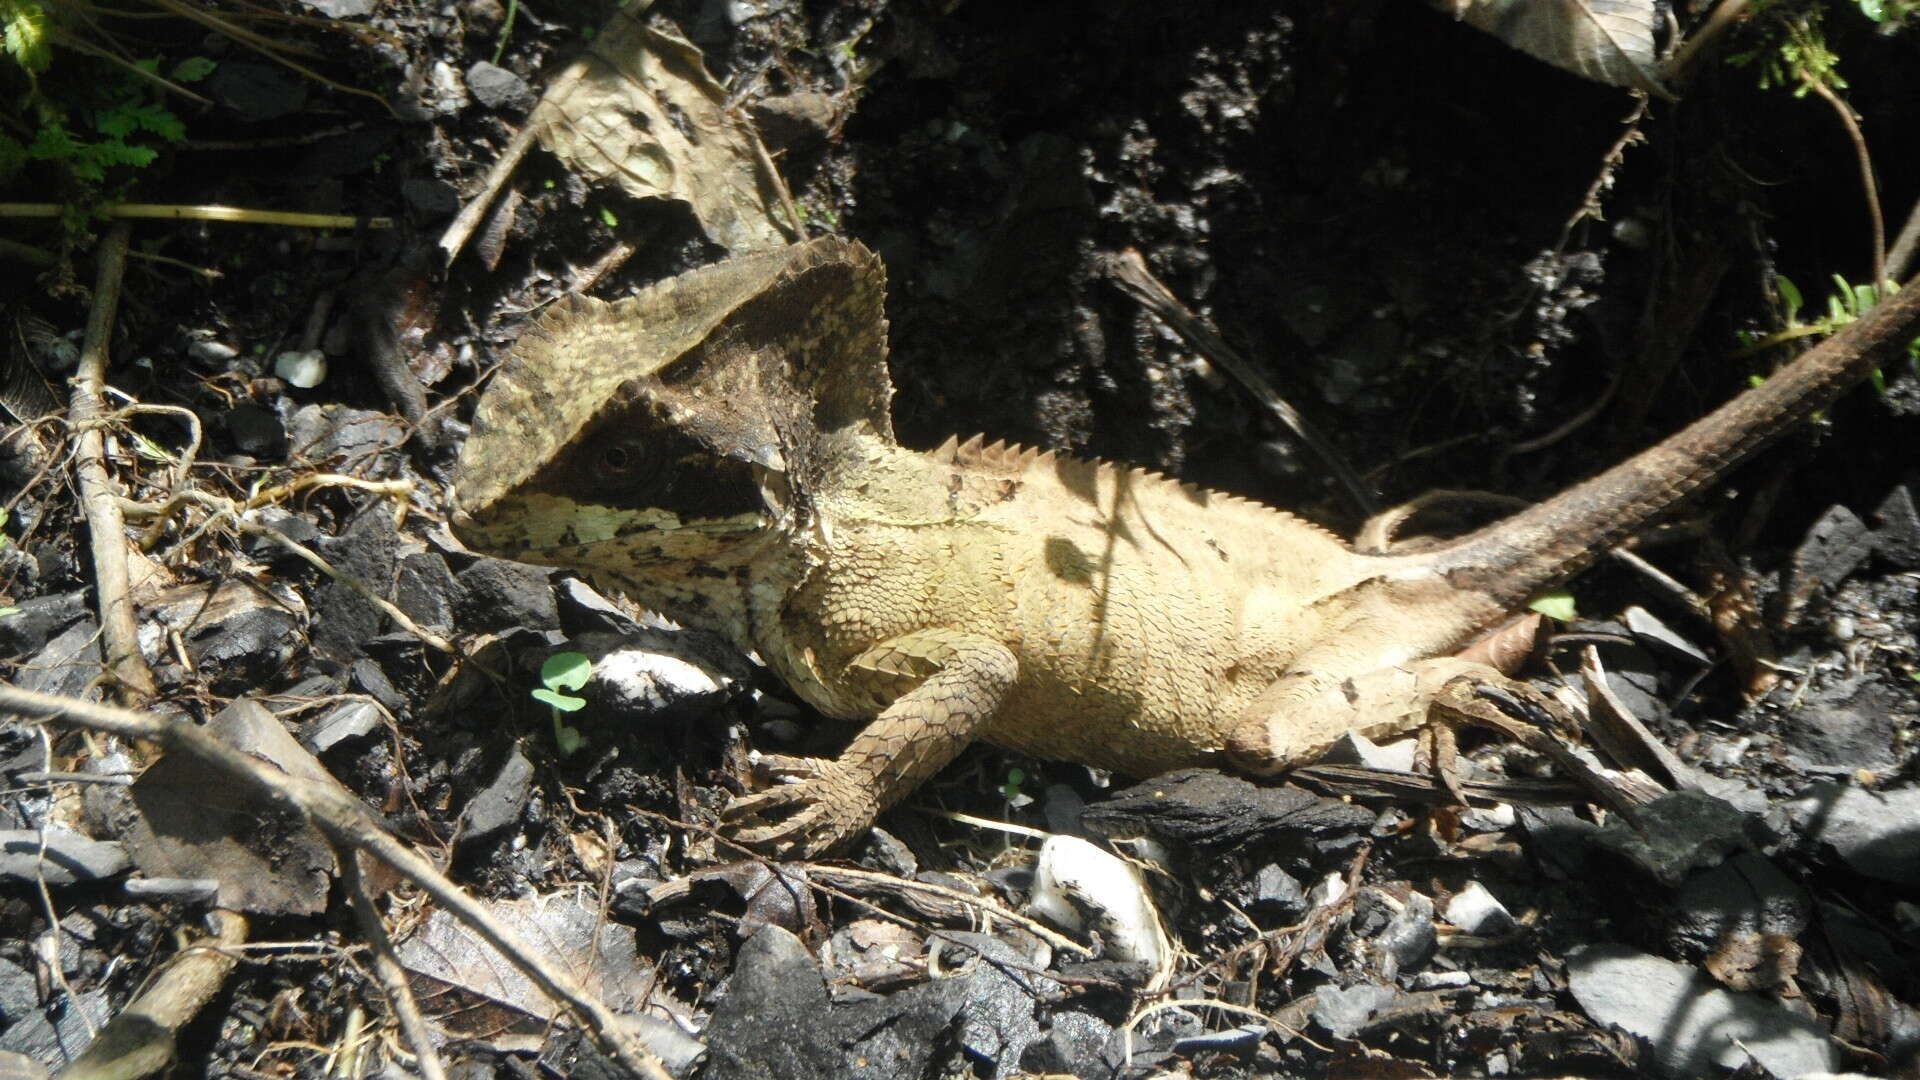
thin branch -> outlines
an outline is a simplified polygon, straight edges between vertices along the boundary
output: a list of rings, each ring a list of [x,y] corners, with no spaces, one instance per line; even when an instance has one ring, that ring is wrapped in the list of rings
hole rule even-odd
[[[123,1080],[160,1073],[173,1063],[175,1057],[174,1036],[220,991],[239,956],[233,947],[246,940],[248,921],[237,912],[218,910],[208,915],[214,932],[172,957],[144,991],[103,1027],[99,1036],[72,1063],[58,1074],[58,1080]]]
[[[414,1054],[416,1067],[424,1080],[446,1080],[446,1074],[409,984],[405,970],[396,953],[383,921],[370,896],[360,870],[358,853],[336,845],[335,856],[341,870],[342,882],[363,937],[373,949],[374,970],[405,1039]]]
[[[1876,289],[1884,296],[1890,289],[1884,220],[1871,160],[1863,133],[1851,108],[1819,78],[1803,71],[1800,76],[1804,85],[1828,103],[1838,116],[1854,147],[1870,224],[1873,279]]]
[[[105,373],[126,258],[130,226],[123,222],[110,227],[99,246],[97,279],[80,364],[71,385],[70,421],[77,434],[73,469],[87,521],[107,667],[117,681],[116,698],[124,705],[143,704],[157,694],[157,687],[140,650],[129,590],[125,524],[105,459]]]
[[[113,219],[143,218],[173,220],[197,220],[312,228],[331,228],[350,229],[362,226],[372,229],[393,228],[393,219],[386,217],[365,218],[348,215],[262,210],[213,205],[188,205],[121,203],[92,208],[92,212]],[[68,208],[61,203],[0,203],[0,218],[59,218]]]
[[[157,742],[169,752],[183,753],[219,772],[270,805],[306,817],[334,844],[373,856],[412,882],[569,1012],[605,1053],[633,1073],[659,1080],[671,1080],[661,1060],[638,1041],[619,1016],[577,982],[570,973],[498,920],[488,909],[452,883],[427,860],[372,820],[364,806],[345,788],[289,774],[228,745],[194,724],[0,684],[0,710],[44,718],[56,724]]]

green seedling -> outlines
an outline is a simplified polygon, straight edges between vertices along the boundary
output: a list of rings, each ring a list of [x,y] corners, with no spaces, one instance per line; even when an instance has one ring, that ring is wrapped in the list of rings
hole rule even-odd
[[[550,706],[557,747],[563,756],[570,756],[585,745],[585,741],[579,730],[564,723],[563,714],[579,711],[586,705],[586,700],[568,692],[582,688],[591,676],[592,662],[586,655],[570,651],[553,654],[543,663],[540,675],[542,686],[529,692],[534,699]]]
[[[1018,805],[1024,797],[1020,787],[1026,779],[1026,775],[1023,770],[1017,767],[1012,767],[1008,771],[1002,790],[1005,798],[1008,802]]]

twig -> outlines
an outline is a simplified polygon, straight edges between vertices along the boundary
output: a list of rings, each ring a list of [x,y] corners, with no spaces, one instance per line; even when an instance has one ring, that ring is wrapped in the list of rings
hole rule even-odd
[[[1688,39],[1682,45],[1667,65],[1669,83],[1677,88],[1690,78],[1690,69],[1708,46],[1716,41],[1742,15],[1749,4],[1749,0],[1722,0]]]
[[[123,1080],[162,1072],[174,1060],[174,1034],[183,1027],[218,993],[238,959],[231,948],[245,940],[248,921],[235,911],[210,912],[211,934],[176,954],[138,996],[104,1026],[97,1038],[58,1076],[58,1080]]]
[[[88,525],[107,667],[117,682],[116,697],[124,705],[144,704],[158,692],[140,649],[129,590],[125,525],[105,460],[104,403],[105,374],[131,227],[123,222],[110,227],[100,244],[98,274],[80,364],[71,385],[70,421],[77,434],[73,467]]]
[[[418,624],[377,590],[356,576],[336,568],[325,558],[276,529],[244,518],[245,507],[229,499],[196,490],[182,490],[157,507],[123,500],[120,505],[129,513],[139,516],[160,516],[169,513],[182,503],[191,502],[209,507],[216,512],[195,534],[222,520],[229,520],[239,532],[262,537],[280,546],[355,593],[378,609],[398,626],[437,651],[454,656],[458,651],[451,642]]]
[[[1885,295],[1890,289],[1885,239],[1885,226],[1871,160],[1863,133],[1851,108],[1819,78],[1803,71],[1800,76],[1804,85],[1828,103],[1838,116],[1854,147],[1870,224],[1873,282],[1880,294]]]
[[[1888,253],[1886,273],[1891,280],[1905,281],[1917,254],[1920,253],[1920,200],[1916,202]]]
[[[373,229],[393,228],[393,218],[249,209],[216,205],[192,205],[121,203],[92,208],[93,213],[113,219],[134,219],[198,220],[313,228],[331,228],[350,229],[362,226]],[[61,203],[0,203],[0,218],[58,218],[68,209]]]
[[[0,683],[0,709],[42,718],[57,724],[157,742],[167,751],[184,753],[218,771],[274,807],[306,817],[334,844],[373,856],[415,884],[572,1014],[599,1047],[631,1072],[661,1080],[670,1080],[663,1063],[628,1032],[620,1017],[590,993],[543,951],[533,947],[440,873],[433,865],[372,820],[364,807],[344,788],[285,773],[218,740],[199,726],[118,708],[28,691]]]
[[[1342,484],[1363,514],[1371,515],[1379,508],[1372,492],[1327,439],[1304,419],[1248,362],[1222,340],[1207,324],[1182,304],[1167,287],[1153,275],[1138,250],[1130,249],[1104,259],[1104,271],[1120,288],[1183,338],[1187,344],[1238,380],[1244,388],[1316,454]]]
[[[337,845],[334,849],[344,886],[363,937],[373,949],[373,968],[404,1037],[414,1055],[416,1067],[424,1080],[445,1080],[446,1074],[409,984],[405,970],[398,958],[380,915],[373,903],[360,870],[358,853]]]

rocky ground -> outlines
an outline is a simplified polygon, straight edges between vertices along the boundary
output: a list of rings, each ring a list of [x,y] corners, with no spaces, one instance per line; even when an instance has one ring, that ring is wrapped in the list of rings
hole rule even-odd
[[[207,104],[157,92],[63,44],[34,84],[75,126],[123,108],[151,163],[110,162],[97,181],[51,150],[0,176],[0,199],[230,206],[355,217],[330,229],[202,221],[137,221],[107,368],[114,418],[105,459],[128,512],[131,598],[158,703],[357,805],[617,1011],[676,1076],[1100,1076],[1805,1075],[1918,1075],[1920,576],[1915,370],[1887,369],[1638,552],[1658,573],[1611,561],[1573,583],[1578,615],[1537,673],[1543,687],[1578,686],[1583,648],[1596,645],[1618,699],[1673,756],[1643,827],[1521,784],[1553,771],[1502,741],[1474,743],[1474,761],[1508,796],[1462,813],[1401,787],[1371,798],[1190,772],[1146,781],[975,749],[833,865],[744,862],[712,834],[718,808],[745,783],[747,749],[829,752],[845,735],[720,641],[661,624],[559,574],[473,556],[446,532],[447,483],[478,388],[533,311],[570,290],[611,297],[724,256],[734,234],[702,203],[639,197],[541,148],[526,156],[449,267],[440,240],[585,40],[609,32],[608,6],[291,0],[224,13],[275,45],[270,57],[203,23],[59,13],[67,37],[147,58]],[[1701,414],[1786,358],[1874,267],[1856,144],[1830,101],[1774,86],[1728,57],[1775,52],[1787,25],[1763,12],[1718,41],[1671,103],[1572,77],[1413,0],[1215,6],[660,0],[644,18],[699,47],[729,116],[753,121],[807,231],[860,238],[887,261],[897,429],[912,447],[974,432],[1151,466],[1293,509],[1348,535],[1376,509],[1443,487],[1538,499]],[[181,1074],[292,1076],[419,1072],[352,895],[372,894],[443,1059],[462,1076],[618,1072],[441,897],[372,862],[356,883],[323,837],[187,752],[10,718],[0,734],[0,1075],[58,1073],[212,920],[238,958],[174,1025]],[[83,343],[105,219],[8,224],[6,409],[19,422],[0,461],[0,674],[23,689],[108,702],[96,562],[69,462],[79,441],[53,416]],[[1819,9],[1875,170],[1890,244],[1919,198],[1920,32],[1838,2]],[[1318,428],[1373,502],[1365,505],[1256,398],[1115,281],[1128,249]],[[1107,873],[1146,922],[1061,926],[1041,881]],[[710,179],[723,159],[684,152],[622,164]],[[1446,533],[1479,519],[1452,502],[1407,530]],[[543,664],[568,651],[596,661],[584,689]],[[46,107],[5,114],[13,138],[46,128]],[[704,133],[699,111],[666,110],[679,133]]]

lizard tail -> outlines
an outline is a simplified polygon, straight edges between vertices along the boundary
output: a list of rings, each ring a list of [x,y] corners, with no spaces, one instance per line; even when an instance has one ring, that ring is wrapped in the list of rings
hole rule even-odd
[[[1915,280],[1826,341],[1802,354],[1768,379],[1648,450],[1513,516],[1469,534],[1423,556],[1454,586],[1492,597],[1502,609],[1511,610],[1539,592],[1567,580],[1602,553],[1659,519],[1696,491],[1715,482],[1880,367],[1897,360],[1920,332],[1920,280]]]

